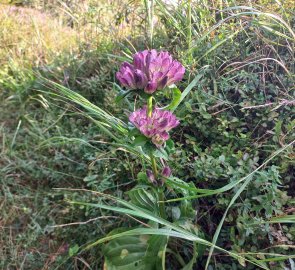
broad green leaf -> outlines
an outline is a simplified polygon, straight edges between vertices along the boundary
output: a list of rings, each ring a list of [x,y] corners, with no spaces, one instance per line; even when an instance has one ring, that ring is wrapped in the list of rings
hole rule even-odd
[[[201,239],[198,237],[188,232],[177,232],[170,229],[164,229],[142,228],[137,228],[139,229],[134,229],[124,232],[104,237],[104,238],[100,239],[93,243],[87,246],[86,249],[90,248],[96,245],[111,241],[111,240],[116,239],[127,236],[150,235],[154,235],[167,236],[179,238],[199,243]],[[220,250],[221,251],[226,253],[232,257],[236,259],[244,259],[244,257],[241,256],[235,253],[228,251],[225,250],[219,247],[215,246],[215,248]],[[262,269],[266,269],[269,270],[269,268],[260,264],[257,260],[253,261],[249,260],[245,258],[246,262],[247,261],[255,265],[261,267]],[[211,243],[205,240],[202,240],[200,244],[208,245],[211,246]]]
[[[150,143],[152,142],[147,142],[142,148],[145,153],[149,156],[153,154],[157,149],[154,144]]]
[[[161,270],[165,269],[165,260],[166,248],[168,240],[168,236],[156,235],[152,235],[148,240],[148,245],[147,252],[144,258],[144,262],[149,263],[154,261],[155,265],[155,270]]]
[[[165,149],[168,154],[169,155],[170,155],[175,152],[175,145],[172,139],[170,139],[166,141],[166,144]]]
[[[106,270],[139,270],[137,269],[148,270],[161,269],[161,260],[157,255],[162,247],[161,245],[152,245],[152,248],[150,248],[151,244],[150,245],[151,240],[156,242],[158,244],[158,241],[164,237],[155,235],[151,236],[145,235],[132,235],[130,236],[124,236],[110,241],[104,245],[102,250],[105,258],[105,266],[104,266]]]
[[[159,214],[159,209],[157,201],[158,201],[158,195],[156,191],[150,187],[148,186],[147,186],[140,185],[127,192],[127,193],[130,198],[132,203],[144,209],[146,209],[152,212]]]

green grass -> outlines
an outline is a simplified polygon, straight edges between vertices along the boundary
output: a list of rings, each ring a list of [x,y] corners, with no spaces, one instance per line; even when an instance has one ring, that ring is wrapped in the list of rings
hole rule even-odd
[[[116,3],[110,7],[106,2],[86,1],[85,7],[74,1],[68,5],[58,0],[44,6],[40,1],[29,1],[30,9],[0,6],[0,124],[0,202],[1,208],[0,269],[101,269],[108,246],[103,244],[120,236],[133,237],[143,234],[169,236],[169,243],[166,248],[166,269],[181,269],[185,264],[203,269],[258,269],[257,263],[264,269],[283,269],[294,264],[294,182],[292,177],[294,128],[294,35],[294,9],[291,2],[265,1],[245,7],[249,3],[230,1],[216,3],[185,1],[176,9],[166,5],[160,0],[155,0],[153,6],[143,2]],[[132,99],[114,102],[118,89],[114,82],[114,74],[122,59],[129,59],[133,52],[151,46],[167,49],[187,66],[186,80],[179,86],[182,92],[179,100],[175,91],[173,107],[182,125],[173,135],[176,150],[169,162],[174,169],[175,179],[166,181],[171,190],[166,195],[166,205],[170,220],[164,220],[129,201],[125,192],[133,188],[143,168],[142,164],[149,161],[126,137],[126,118],[134,105]],[[111,230],[122,226],[134,228],[139,220],[144,224],[149,220],[162,224],[162,228],[140,228],[118,234],[108,235]],[[190,205],[195,210],[189,226],[178,213]]]

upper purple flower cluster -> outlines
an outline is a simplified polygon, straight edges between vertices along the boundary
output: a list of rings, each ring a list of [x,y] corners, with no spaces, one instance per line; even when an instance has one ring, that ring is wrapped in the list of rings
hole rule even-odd
[[[125,62],[122,64],[120,70],[116,74],[117,79],[119,80],[122,85],[130,89],[143,89],[146,93],[153,94],[156,90],[160,90],[175,83],[179,81],[183,78],[185,72],[185,68],[178,61],[174,60],[169,53],[164,51],[158,52],[155,50],[146,50],[136,53],[133,57],[133,64]]]
[[[160,146],[169,139],[168,131],[175,127],[179,125],[179,120],[169,111],[162,110],[158,108],[155,108],[152,113],[152,116],[150,117],[147,116],[147,110],[146,106],[141,109],[135,111],[129,116],[129,120],[138,128],[141,133],[147,137],[152,139],[152,141],[156,146]]]

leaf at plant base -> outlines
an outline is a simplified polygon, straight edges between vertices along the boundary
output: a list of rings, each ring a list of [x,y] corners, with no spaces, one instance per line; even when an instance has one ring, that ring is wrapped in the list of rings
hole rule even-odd
[[[144,258],[144,261],[148,262],[152,260],[153,261],[154,259],[155,270],[160,270],[165,269],[163,264],[165,264],[165,258],[166,248],[168,240],[167,236],[156,235],[152,235],[148,240],[148,247],[147,252]]]
[[[142,208],[158,214],[159,213],[159,209],[157,201],[158,201],[158,196],[156,191],[148,186],[140,185],[127,192],[130,198],[132,203]]]
[[[102,251],[104,255],[105,260],[104,269],[109,270],[141,270],[152,270],[153,263],[151,262],[148,266],[143,260],[146,253],[147,247],[147,240],[142,236],[126,236],[116,239],[110,241],[110,242],[103,246]]]
[[[167,237],[155,235],[151,236],[145,235],[141,235],[137,236],[126,236],[115,239],[110,241],[104,245],[102,250],[104,255],[105,259],[104,269],[109,270],[161,270],[163,252],[164,252],[167,241]]]

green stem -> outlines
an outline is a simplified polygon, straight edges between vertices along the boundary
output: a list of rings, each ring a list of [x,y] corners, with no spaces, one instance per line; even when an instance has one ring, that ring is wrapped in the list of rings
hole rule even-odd
[[[188,0],[187,3],[188,7],[187,8],[188,17],[187,15],[187,35],[188,51],[189,53],[188,58],[190,64],[192,61],[192,53],[191,49],[192,45],[192,23],[191,6],[191,0]]]
[[[169,248],[166,248],[166,252],[169,253],[173,254],[178,261],[182,267],[185,267],[186,264],[184,260],[178,252],[175,252]]]
[[[150,38],[151,50],[153,47],[153,41],[154,27],[153,23],[154,11],[154,0],[151,0],[150,9]]]
[[[155,157],[151,154],[150,156],[151,160],[153,173],[156,179],[157,179],[158,175],[157,166]]]
[[[164,192],[163,188],[159,188],[158,190],[159,202],[160,200],[159,204],[160,218],[161,216],[164,220],[166,217],[165,211],[164,200],[165,200],[164,196]]]
[[[166,217],[165,213],[164,200],[164,191],[162,187],[161,187],[159,188],[158,189],[158,195],[159,201],[163,201],[158,203],[159,205],[160,215],[163,219],[164,218]],[[150,156],[152,168],[153,173],[156,180],[158,181],[158,173],[156,160],[152,152],[150,155]],[[151,117],[152,116],[153,106],[153,96],[150,96],[147,100],[147,117]]]
[[[150,96],[147,100],[147,117],[151,117],[152,116],[153,104],[153,96]]]
[[[161,217],[165,219],[166,215],[165,212],[164,199],[164,191],[162,187],[161,187],[157,189],[158,194],[158,198],[159,202],[158,202],[160,214]],[[150,156],[152,166],[152,170],[154,175],[158,182],[158,173],[156,161],[156,160],[152,153]]]
[[[145,0],[145,7],[147,15],[147,19],[148,25],[147,34],[149,38],[149,43],[151,50],[153,46],[153,37],[154,27],[153,23],[154,11],[154,0]]]

